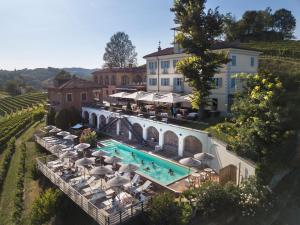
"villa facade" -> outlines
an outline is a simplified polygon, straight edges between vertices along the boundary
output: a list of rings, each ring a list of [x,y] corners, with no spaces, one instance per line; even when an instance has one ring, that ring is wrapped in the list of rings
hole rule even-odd
[[[211,92],[210,98],[212,101],[212,106],[211,110],[218,111],[222,113],[226,113],[228,112],[233,99],[233,95],[242,88],[242,84],[239,79],[232,76],[239,73],[245,73],[252,74],[257,73],[258,65],[258,59],[260,52],[244,49],[230,45],[227,46],[223,44],[219,46],[215,46],[213,51],[221,51],[226,53],[231,61],[227,64],[222,66],[214,78],[215,87]],[[147,63],[147,91],[152,92],[167,93],[171,92],[175,93],[188,94],[192,92],[192,88],[188,84],[187,80],[176,69],[176,63],[190,55],[185,54],[182,49],[175,45],[176,46],[164,49],[157,49],[159,50],[145,56],[144,57]]]
[[[93,73],[93,78],[94,82],[98,84],[103,86],[102,90],[103,92],[103,100],[107,100],[111,101],[112,100],[109,95],[119,92],[123,91],[127,92],[144,91],[146,90],[146,67],[144,66],[136,67],[130,66],[125,68],[106,68],[98,70]]]

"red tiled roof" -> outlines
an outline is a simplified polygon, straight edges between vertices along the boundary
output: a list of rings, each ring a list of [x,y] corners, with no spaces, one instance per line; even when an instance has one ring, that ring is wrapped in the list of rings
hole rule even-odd
[[[170,55],[174,54],[174,48],[172,47],[168,47],[170,48],[167,48],[160,50],[156,52],[154,52],[144,56],[143,58],[153,57],[166,55]]]
[[[56,88],[61,90],[64,89],[84,88],[99,88],[104,87],[100,85],[91,81],[90,81],[73,76],[72,78],[61,85],[57,87],[53,86],[55,85],[48,86],[48,88]]]

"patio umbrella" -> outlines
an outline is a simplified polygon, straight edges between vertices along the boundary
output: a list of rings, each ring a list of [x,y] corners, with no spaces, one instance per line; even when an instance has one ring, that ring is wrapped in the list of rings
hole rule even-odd
[[[70,132],[64,131],[60,131],[62,132],[58,132],[57,135],[62,136],[66,136],[70,134]]]
[[[189,158],[184,158],[180,160],[179,159],[179,163],[188,167],[194,167],[202,165],[200,164],[202,163],[198,160],[191,157],[187,157]]]
[[[130,182],[130,180],[129,179],[122,176],[117,176],[111,179],[107,182],[107,186],[111,188],[114,187],[120,187]]]
[[[44,129],[47,130],[51,130],[55,128],[56,128],[56,127],[52,125],[47,125],[49,126],[45,126]]]
[[[130,164],[124,164],[120,167],[119,172],[122,173],[130,173],[134,172],[139,169],[139,166],[134,164],[128,163]]]
[[[196,154],[195,153],[194,158],[201,161],[207,161],[212,160],[216,157],[212,154],[203,152],[201,153]]]
[[[110,153],[107,152],[102,150],[98,150],[94,152],[91,154],[91,155],[95,157],[103,157],[107,155],[108,154]]]
[[[110,157],[111,156],[107,156],[104,161],[107,163],[112,164],[122,161],[122,159],[118,157],[114,156]]]
[[[82,150],[86,149],[90,147],[90,144],[86,143],[81,143],[75,146],[73,147],[78,150]]]
[[[97,167],[96,167],[89,171],[90,175],[99,176],[101,176],[101,190],[102,188],[102,177],[107,174],[113,174],[114,172],[113,170],[108,167],[104,166],[99,166]]]
[[[142,101],[153,102],[156,100],[160,99],[160,98],[163,96],[156,93],[150,93],[146,95],[145,95],[142,97],[137,99],[138,101]]]
[[[63,139],[69,140],[73,140],[77,138],[78,136],[70,134],[70,135],[65,136]]]
[[[186,100],[179,95],[174,93],[169,93],[165,95],[162,98],[154,100],[154,101],[158,102],[167,103],[173,103],[186,102],[189,100]]]
[[[62,130],[56,127],[52,129],[48,132],[53,133],[57,133],[61,131],[62,131]]]
[[[116,93],[108,96],[115,98],[123,98],[130,93],[124,92],[120,92]]]
[[[131,94],[129,94],[123,97],[123,98],[137,100],[142,97],[148,94],[147,92],[142,91],[138,91],[136,92],[135,92]]]
[[[79,159],[75,161],[75,166],[85,166],[90,165],[94,163],[94,160],[89,158],[84,157],[84,158]]]

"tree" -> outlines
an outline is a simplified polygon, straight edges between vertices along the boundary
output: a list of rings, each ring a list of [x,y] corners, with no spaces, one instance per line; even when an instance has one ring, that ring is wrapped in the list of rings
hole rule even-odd
[[[56,112],[55,121],[55,125],[59,128],[63,129],[64,130],[68,129],[70,125],[69,116],[70,116],[69,114],[69,110],[67,109],[64,109],[60,110],[57,114]]]
[[[46,118],[46,124],[49,125],[54,125],[55,123],[55,118],[56,112],[54,108],[52,107],[51,107],[48,112]]]
[[[197,1],[191,0],[175,0],[173,8],[171,9],[175,14],[175,23],[179,25],[176,40],[190,56],[182,60],[177,64],[177,68],[185,77],[190,85],[193,89],[192,96],[192,106],[197,109],[199,109],[199,117],[203,117],[204,106],[210,93],[210,91],[213,87],[213,83],[212,81],[213,77],[221,66],[229,61],[224,53],[216,52],[211,51],[212,47],[216,40],[223,33],[223,18],[217,8],[213,10],[211,9],[205,10],[205,6],[206,0],[201,0]]]
[[[137,54],[135,51],[135,47],[132,43],[127,34],[123,32],[117,32],[111,37],[110,42],[107,43],[103,57],[103,59],[105,62],[105,66],[110,67],[108,68],[115,67],[119,67],[123,68],[129,66],[129,64],[136,65],[137,61],[136,56],[137,58]]]
[[[284,39],[289,39],[293,38],[293,34],[296,27],[296,20],[291,11],[284,9],[280,9],[276,11],[273,16],[274,26],[277,31],[281,33]]]
[[[69,122],[71,126],[75,126],[73,125],[80,123],[82,120],[81,114],[79,110],[74,107],[70,107],[72,108],[68,109],[69,113]]]
[[[5,89],[9,94],[14,96],[15,95],[20,94],[19,87],[19,85],[17,81],[13,80],[8,80],[5,85]]]
[[[97,143],[97,135],[95,131],[93,131],[89,128],[88,128],[84,130],[83,131],[80,137],[80,143],[88,143],[92,146],[90,147],[96,147]]]

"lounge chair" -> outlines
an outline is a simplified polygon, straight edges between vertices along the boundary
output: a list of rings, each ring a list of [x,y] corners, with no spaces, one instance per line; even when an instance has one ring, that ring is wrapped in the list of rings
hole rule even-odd
[[[75,188],[80,189],[84,187],[85,186],[90,185],[94,180],[95,182],[96,177],[93,176],[91,177],[87,180],[81,180],[79,183],[75,184]]]
[[[131,187],[136,186],[139,180],[140,176],[139,174],[135,174],[131,181],[131,182],[128,183],[124,185],[125,190],[126,189],[129,189]]]
[[[93,191],[93,190],[101,188],[101,180],[97,180],[97,181],[90,183],[89,186],[81,190],[85,193],[86,194]],[[105,181],[102,181],[102,187],[105,186],[106,186],[106,185]]]
[[[134,190],[134,193],[139,193],[148,189],[152,183],[151,181],[147,180],[145,183]]]
[[[101,191],[102,192],[98,192],[95,194],[93,194],[90,200],[92,202],[98,201],[97,200],[102,198],[106,196],[106,193]]]

